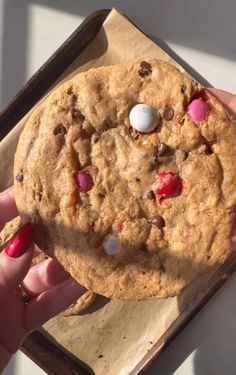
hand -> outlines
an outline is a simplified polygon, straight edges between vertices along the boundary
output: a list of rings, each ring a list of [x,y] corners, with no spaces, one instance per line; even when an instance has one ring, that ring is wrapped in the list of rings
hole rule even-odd
[[[206,89],[213,94],[227,109],[230,112],[235,116],[236,116],[236,95],[234,95],[225,91],[219,89],[211,88]]]
[[[84,293],[85,289],[76,282],[63,268],[57,261],[49,258],[30,269],[32,258],[38,254],[33,243],[33,232],[31,224],[25,224],[20,230],[8,243],[4,250],[0,254],[0,373],[10,358],[12,354],[16,352],[19,347],[28,334],[43,324],[51,318],[61,312]],[[14,199],[12,187],[0,194],[0,231],[5,223],[18,215]],[[32,298],[26,305],[22,300],[16,290],[19,284],[23,284],[25,289]]]

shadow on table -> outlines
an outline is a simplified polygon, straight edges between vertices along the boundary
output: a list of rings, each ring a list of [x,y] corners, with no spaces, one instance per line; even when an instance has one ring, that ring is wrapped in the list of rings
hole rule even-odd
[[[231,278],[188,325],[187,329],[181,332],[175,340],[160,356],[146,372],[147,375],[161,374],[161,375],[184,374],[207,375],[235,375],[236,363],[235,349],[236,345],[236,300],[235,296],[236,290],[236,273]],[[188,358],[194,351],[193,358]],[[177,369],[181,366],[181,370]]]
[[[196,80],[202,85],[205,87],[212,87],[211,83],[200,74],[192,67],[182,58],[165,42],[161,39],[153,35],[149,35],[150,39],[155,42],[155,43],[178,63],[190,76]]]

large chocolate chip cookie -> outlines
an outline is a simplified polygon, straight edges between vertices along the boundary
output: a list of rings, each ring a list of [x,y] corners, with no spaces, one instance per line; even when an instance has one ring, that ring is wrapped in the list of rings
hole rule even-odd
[[[39,243],[51,257],[56,257],[81,284],[98,293],[109,297],[129,299],[142,299],[154,296],[165,297],[176,295],[199,274],[223,263],[233,249],[236,193],[235,165],[236,161],[236,125],[218,101],[187,76],[168,64],[157,60],[146,60],[128,64],[102,67],[81,73],[57,89],[50,96],[30,117],[20,138],[15,159],[15,193],[18,209],[23,220],[35,223]]]

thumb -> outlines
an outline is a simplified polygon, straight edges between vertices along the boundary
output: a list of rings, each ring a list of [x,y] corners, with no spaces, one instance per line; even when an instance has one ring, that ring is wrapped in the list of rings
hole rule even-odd
[[[10,292],[14,291],[24,278],[29,270],[33,256],[34,251],[33,242],[33,226],[29,223],[26,224],[14,235],[0,255],[0,302]]]
[[[211,88],[207,88],[207,91],[211,92],[228,110],[230,112],[235,116],[236,116],[236,95],[233,94],[219,89]]]

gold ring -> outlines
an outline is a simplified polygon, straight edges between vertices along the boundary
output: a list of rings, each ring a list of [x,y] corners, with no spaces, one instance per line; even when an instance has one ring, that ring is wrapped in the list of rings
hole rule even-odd
[[[22,301],[23,303],[27,303],[33,298],[32,296],[28,294],[23,285],[24,284],[20,284],[16,289],[16,292]]]

